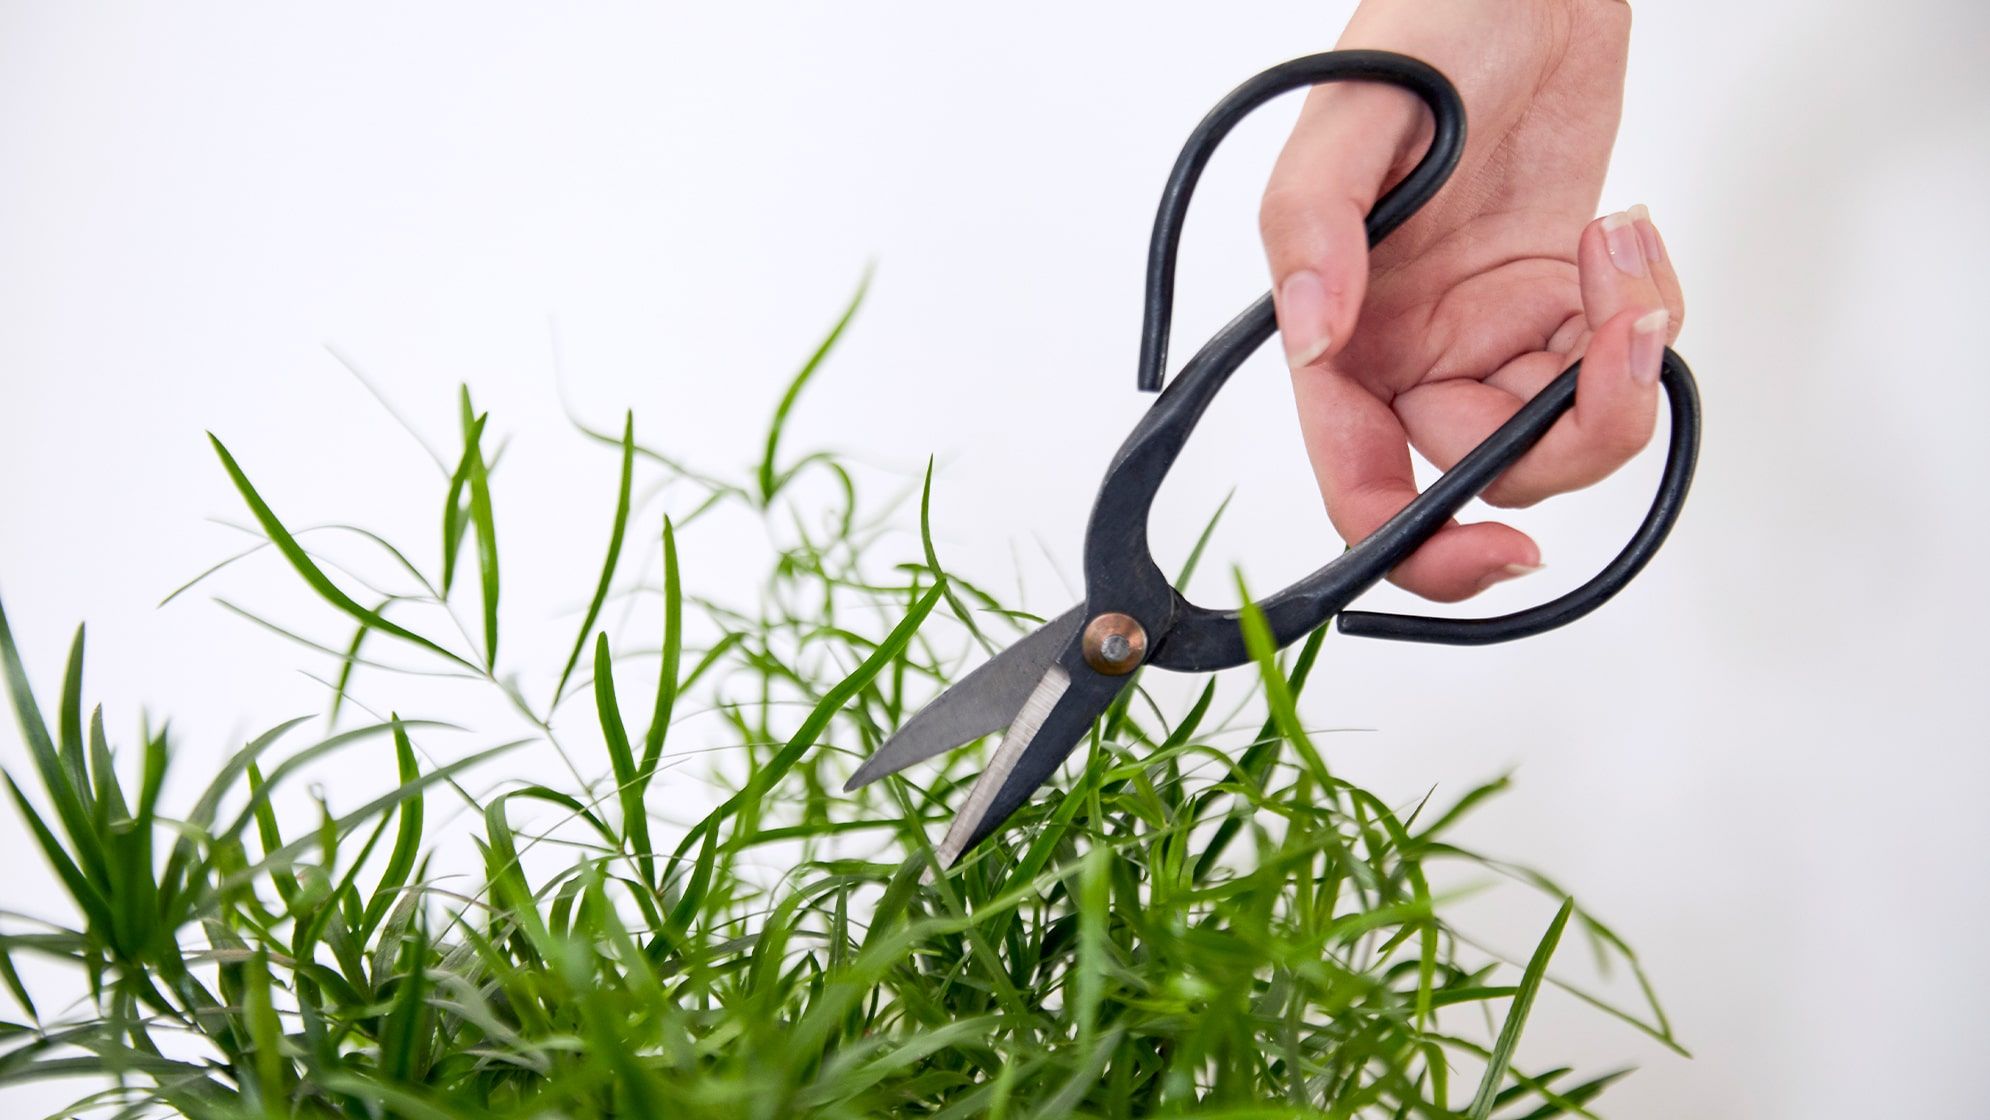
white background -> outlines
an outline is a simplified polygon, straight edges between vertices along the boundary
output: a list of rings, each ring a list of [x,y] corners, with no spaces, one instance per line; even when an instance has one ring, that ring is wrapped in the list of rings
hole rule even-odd
[[[241,543],[206,515],[242,516],[201,431],[220,433],[288,519],[361,521],[413,542],[432,538],[440,484],[425,456],[323,348],[334,343],[438,446],[452,437],[454,384],[468,379],[513,445],[497,484],[513,587],[512,641],[564,640],[608,521],[613,458],[570,434],[555,393],[553,330],[574,407],[600,425],[633,406],[645,439],[716,467],[748,464],[779,388],[874,260],[872,299],[793,422],[795,446],[826,444],[908,479],[939,453],[938,530],[947,560],[1003,587],[1025,570],[1032,607],[1062,609],[1093,484],[1113,442],[1145,402],[1131,390],[1139,270],[1157,188],[1186,130],[1220,93],[1267,64],[1332,44],[1348,4],[739,5],[464,7],[85,6],[6,3],[0,29],[0,591],[48,699],[74,622],[91,625],[90,689],[125,742],[142,709],[176,720],[183,784],[247,732],[322,704],[310,657],[194,596],[155,610],[165,592]],[[1691,312],[1680,348],[1700,373],[1708,419],[1699,482],[1680,528],[1653,568],[1604,612],[1566,631],[1506,648],[1451,650],[1331,641],[1308,706],[1315,723],[1370,730],[1329,739],[1338,766],[1391,792],[1451,791],[1514,766],[1518,788],[1479,818],[1468,839],[1552,871],[1639,947],[1695,1060],[1678,1059],[1563,999],[1544,1001],[1523,1055],[1645,1067],[1609,1099],[1614,1117],[1964,1117],[1984,1108],[1985,900],[1984,501],[1990,154],[1990,9],[1960,2],[1672,2],[1640,6],[1622,134],[1603,207],[1649,203],[1683,273]],[[1165,496],[1155,535],[1175,553],[1233,482],[1239,494],[1200,591],[1219,600],[1234,561],[1262,588],[1300,574],[1337,549],[1308,479],[1281,369],[1265,356],[1237,376]],[[1292,109],[1285,101],[1242,129],[1204,181],[1183,263],[1179,336],[1199,340],[1266,285],[1254,231],[1256,194]],[[1650,456],[1600,488],[1522,515],[1552,567],[1473,606],[1509,609],[1574,584],[1614,549],[1642,509],[1655,466]],[[11,810],[0,815],[8,906],[53,912],[55,897]],[[226,589],[324,637],[339,634],[265,563]],[[1552,904],[1512,893],[1481,913],[1495,944],[1524,953]],[[694,584],[735,580],[718,534],[685,543]],[[386,772],[328,777],[334,798],[377,789]],[[19,773],[26,755],[10,733],[0,760]],[[54,1108],[68,1086],[18,1096]]]

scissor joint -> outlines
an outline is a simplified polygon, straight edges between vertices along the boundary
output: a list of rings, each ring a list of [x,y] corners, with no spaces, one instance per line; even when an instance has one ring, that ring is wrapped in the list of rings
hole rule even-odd
[[[1145,628],[1131,615],[1107,610],[1088,620],[1082,633],[1081,648],[1086,663],[1097,672],[1111,676],[1121,676],[1129,673],[1144,660],[1148,649],[1148,637]]]

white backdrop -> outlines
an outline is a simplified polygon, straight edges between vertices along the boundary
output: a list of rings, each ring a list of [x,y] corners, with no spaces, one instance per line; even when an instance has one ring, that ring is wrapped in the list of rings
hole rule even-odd
[[[948,559],[997,584],[1029,571],[1031,606],[1058,610],[1106,445],[1145,405],[1131,389],[1139,269],[1156,190],[1187,129],[1222,91],[1269,63],[1330,45],[1349,5],[771,5],[338,7],[332,16],[259,5],[0,6],[0,590],[44,690],[52,695],[70,626],[91,624],[91,690],[127,732],[141,708],[175,718],[184,779],[246,732],[322,703],[300,653],[196,597],[154,610],[163,593],[240,544],[202,517],[240,513],[201,431],[221,433],[288,518],[361,520],[427,540],[435,499],[398,481],[433,467],[323,348],[332,342],[439,444],[451,435],[454,384],[468,379],[514,443],[504,504],[512,578],[585,582],[607,519],[613,461],[570,435],[557,405],[552,321],[574,405],[601,424],[634,406],[645,437],[705,464],[746,464],[779,388],[874,260],[872,299],[794,421],[794,436],[910,476],[939,453],[938,531]],[[1517,789],[1478,820],[1470,840],[1553,871],[1639,948],[1696,1060],[1679,1059],[1565,1001],[1545,1000],[1523,1053],[1645,1067],[1610,1099],[1615,1117],[1963,1117],[1984,1108],[1985,899],[1984,502],[1990,145],[1990,10],[1960,1],[1671,3],[1640,6],[1624,124],[1604,208],[1648,202],[1682,270],[1690,309],[1680,348],[1701,375],[1708,418],[1700,481],[1673,543],[1621,600],[1578,627],[1507,648],[1456,651],[1332,641],[1308,712],[1317,723],[1372,730],[1331,740],[1339,766],[1390,791],[1449,790],[1517,766]],[[1239,495],[1217,550],[1267,588],[1337,550],[1307,476],[1281,368],[1266,356],[1238,375],[1165,495],[1156,537],[1178,550],[1232,483]],[[1183,262],[1179,353],[1266,286],[1254,232],[1256,194],[1293,107],[1282,102],[1242,128],[1204,181]],[[1506,610],[1572,585],[1615,549],[1643,507],[1655,466],[1650,456],[1600,488],[1524,514],[1551,567],[1473,607]],[[1534,904],[1483,913],[1494,942],[1523,953],[1548,913]],[[54,908],[48,877],[23,853],[3,871],[10,906]],[[571,602],[513,604],[513,633],[568,633]],[[0,843],[22,853],[24,830],[6,811]],[[1198,585],[1220,597],[1227,562]],[[10,732],[0,762],[26,766]]]

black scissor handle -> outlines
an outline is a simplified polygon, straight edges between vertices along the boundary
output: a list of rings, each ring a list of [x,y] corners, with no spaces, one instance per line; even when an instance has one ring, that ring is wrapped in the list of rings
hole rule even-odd
[[[1308,55],[1267,69],[1233,90],[1193,130],[1166,182],[1150,239],[1137,376],[1139,389],[1149,392],[1161,389],[1171,331],[1176,259],[1191,195],[1214,150],[1240,120],[1272,98],[1302,87],[1337,81],[1370,80],[1397,85],[1419,95],[1433,115],[1433,135],[1426,153],[1409,175],[1376,202],[1364,223],[1371,248],[1421,208],[1447,181],[1464,149],[1465,111],[1456,89],[1443,74],[1417,59],[1385,51],[1349,50]],[[1239,357],[1239,361],[1277,330],[1269,292],[1240,318],[1255,337]]]
[[[1233,371],[1275,331],[1275,314],[1268,293],[1218,332],[1184,367],[1140,420],[1107,470],[1088,526],[1085,557],[1088,617],[1111,611],[1130,615],[1158,638],[1146,661],[1171,670],[1207,671],[1248,661],[1237,611],[1213,611],[1183,600],[1152,559],[1146,527],[1154,496],[1193,429]],[[1372,246],[1434,196],[1455,166],[1464,141],[1463,108],[1453,87],[1439,72],[1413,59],[1384,52],[1354,51],[1311,55],[1265,71],[1226,97],[1195,130],[1170,176],[1150,245],[1140,371],[1142,387],[1158,385],[1167,343],[1176,249],[1192,186],[1216,145],[1241,117],[1273,96],[1301,86],[1336,80],[1380,80],[1408,88],[1423,99],[1433,114],[1433,140],[1421,162],[1373,207],[1366,224]],[[1395,517],[1333,562],[1257,604],[1280,647],[1311,632],[1384,577],[1540,439],[1573,403],[1579,362],[1566,371]],[[1342,629],[1349,634],[1459,644],[1501,641],[1541,632],[1580,618],[1615,594],[1647,563],[1675,522],[1694,471],[1699,435],[1699,402],[1689,369],[1668,349],[1661,373],[1673,419],[1670,446],[1658,496],[1633,540],[1598,576],[1569,594],[1533,610],[1481,621],[1355,613],[1343,616]]]
[[[1668,347],[1663,356],[1661,378],[1671,417],[1667,456],[1654,501],[1630,541],[1596,576],[1563,596],[1526,610],[1484,619],[1457,619],[1356,611],[1342,612],[1337,619],[1340,630],[1348,635],[1456,645],[1490,644],[1535,635],[1580,619],[1610,599],[1644,568],[1667,537],[1682,509],[1696,466],[1700,432],[1700,405],[1695,380],[1683,359]],[[1493,448],[1512,428],[1523,452],[1574,402],[1579,361],[1542,391],[1473,454]],[[1537,408],[1542,416],[1522,422],[1524,414]],[[1446,478],[1467,466],[1462,461]],[[1474,495],[1490,481],[1490,477],[1473,490]],[[1412,542],[1411,551],[1429,534]],[[1387,532],[1393,521],[1375,534]],[[1416,501],[1429,497],[1435,486]]]

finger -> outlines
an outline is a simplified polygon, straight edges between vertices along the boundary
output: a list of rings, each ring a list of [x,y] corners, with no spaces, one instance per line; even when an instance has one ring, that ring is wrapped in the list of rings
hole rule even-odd
[[[1602,324],[1627,309],[1653,310],[1667,306],[1645,252],[1637,224],[1630,212],[1617,212],[1592,221],[1583,230],[1578,243],[1578,273],[1585,316],[1591,330],[1601,329]]]
[[[1289,367],[1313,366],[1335,351],[1352,334],[1367,284],[1368,245],[1364,222],[1376,199],[1425,127],[1422,107],[1409,92],[1371,82],[1320,86],[1309,94],[1293,132],[1276,163],[1261,204],[1260,226],[1273,282],[1274,302]]]
[[[1352,545],[1367,537],[1418,495],[1404,431],[1390,407],[1351,379],[1331,370],[1295,369],[1292,379],[1306,445],[1330,517],[1338,533]],[[1531,538],[1507,526],[1494,523],[1452,524],[1437,533],[1390,574],[1391,581],[1417,594],[1442,602],[1464,599],[1487,586],[1539,568],[1541,554]]]
[[[1664,309],[1629,308],[1608,321],[1587,339],[1572,409],[1534,447],[1488,487],[1481,497],[1492,505],[1511,508],[1528,506],[1550,496],[1588,486],[1608,476],[1648,444],[1655,424],[1658,396],[1657,379],[1669,315]],[[1418,448],[1439,467],[1447,470],[1514,414],[1528,398],[1492,384],[1457,379],[1423,386],[1397,397],[1395,408],[1415,435]],[[1546,383],[1568,366],[1566,355],[1542,352],[1519,359],[1501,380]]]
[[[1584,317],[1594,330],[1573,336],[1584,357],[1574,407],[1536,446],[1484,491],[1485,500],[1497,506],[1519,507],[1594,483],[1609,475],[1648,444],[1657,412],[1659,362],[1670,319],[1658,281],[1646,258],[1634,219],[1618,213],[1591,223],[1582,233],[1578,249],[1578,270]],[[1398,396],[1393,404],[1417,448],[1441,468],[1448,469],[1501,425],[1531,396],[1568,366],[1571,355],[1544,351],[1521,357],[1479,383],[1465,378],[1427,383]]]
[[[1627,211],[1633,219],[1640,238],[1640,244],[1661,297],[1670,317],[1668,341],[1676,340],[1683,325],[1685,312],[1682,288],[1668,252],[1646,206],[1639,204]]]

